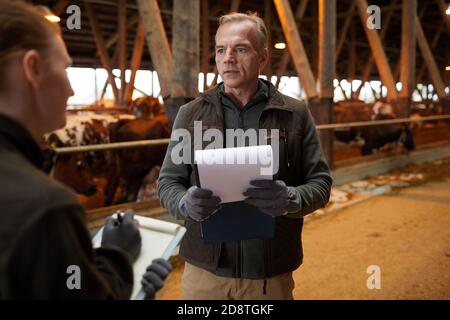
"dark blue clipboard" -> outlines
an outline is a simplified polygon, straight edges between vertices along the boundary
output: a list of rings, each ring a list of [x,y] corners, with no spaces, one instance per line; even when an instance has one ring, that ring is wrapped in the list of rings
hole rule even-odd
[[[201,222],[201,227],[202,237],[205,244],[216,244],[224,242],[244,240],[273,238],[275,235],[275,219],[256,208],[242,201],[235,202],[223,203],[221,208],[207,219]],[[197,186],[201,188],[197,165],[194,165]]]

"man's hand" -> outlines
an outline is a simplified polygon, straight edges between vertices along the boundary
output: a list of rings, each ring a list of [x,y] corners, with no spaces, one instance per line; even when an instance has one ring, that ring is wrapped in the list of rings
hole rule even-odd
[[[141,283],[143,287],[144,292],[146,293],[145,298],[147,300],[154,299],[156,292],[163,287],[164,281],[168,275],[172,270],[172,265],[166,260],[161,258],[153,260],[151,265],[146,269],[146,273],[143,276]]]
[[[118,247],[131,255],[135,261],[141,251],[141,237],[137,222],[134,218],[135,212],[132,210],[127,210],[123,217],[118,215],[118,218],[109,217],[106,222],[103,231],[101,246],[109,247]]]
[[[190,217],[196,221],[202,221],[206,219],[215,212],[220,209],[221,198],[214,196],[212,191],[206,189],[202,189],[195,186],[191,186],[187,191],[182,207],[185,213]]]
[[[300,210],[300,196],[297,190],[293,187],[288,187],[282,180],[267,180],[264,179],[260,180],[253,180],[249,183],[257,188],[249,188],[244,192],[244,196],[246,196],[245,202],[256,207],[263,212],[273,217],[278,217],[286,214],[290,212],[294,212]]]

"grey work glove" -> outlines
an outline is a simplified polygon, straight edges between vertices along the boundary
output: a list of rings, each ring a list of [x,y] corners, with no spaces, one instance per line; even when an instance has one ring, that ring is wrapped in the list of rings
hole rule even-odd
[[[253,180],[249,183],[256,188],[249,188],[244,192],[244,196],[246,196],[245,202],[256,207],[263,212],[273,217],[277,217],[285,215],[290,212],[295,212],[300,210],[300,196],[298,191],[293,187],[288,187],[282,180],[269,180],[263,179],[261,180]]]
[[[198,188],[197,186],[193,186],[188,189],[183,201],[185,202],[181,204],[182,211],[184,211],[185,215],[190,217],[196,221],[202,221],[206,219],[211,215],[220,209],[221,198],[213,195],[213,192],[207,189]]]
[[[132,210],[127,210],[124,215],[116,218],[110,217],[107,220],[104,227],[102,237],[101,246],[108,247],[117,247],[130,254],[135,261],[141,251],[141,237],[138,222],[134,218],[135,212]]]
[[[162,288],[164,284],[164,281],[172,270],[171,264],[166,260],[162,258],[152,260],[152,263],[146,270],[141,281],[142,286],[145,293],[145,298],[143,299],[149,300],[154,299],[156,292]]]

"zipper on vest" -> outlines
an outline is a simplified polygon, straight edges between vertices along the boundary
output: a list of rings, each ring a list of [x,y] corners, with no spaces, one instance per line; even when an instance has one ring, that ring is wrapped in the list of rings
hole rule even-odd
[[[289,152],[288,147],[288,143],[287,138],[286,129],[283,129],[283,137],[285,148],[285,154],[287,162],[287,166],[289,169],[290,165]]]

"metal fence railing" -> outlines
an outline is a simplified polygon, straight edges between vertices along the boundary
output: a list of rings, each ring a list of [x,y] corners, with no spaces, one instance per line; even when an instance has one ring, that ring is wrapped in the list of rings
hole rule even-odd
[[[380,125],[397,124],[404,123],[423,122],[441,120],[445,120],[450,119],[450,115],[441,115],[439,116],[432,116],[414,119],[408,118],[393,119],[385,120],[362,121],[358,122],[344,123],[331,124],[317,125],[316,128],[318,130],[323,130],[343,128],[357,127],[370,126]]]
[[[165,145],[169,143],[171,139],[167,138],[168,139],[160,139],[146,140],[123,142],[118,142],[102,144],[58,148],[53,148],[57,154],[65,154],[81,152],[86,152],[99,151],[146,147],[157,145]],[[441,115],[439,116],[432,116],[415,119],[408,118],[384,120],[365,121],[346,123],[329,124],[319,125],[315,126],[317,130],[326,130],[344,128],[357,127],[381,125],[407,123],[411,123],[415,122],[420,123],[429,121],[446,120],[450,119],[450,115]]]

